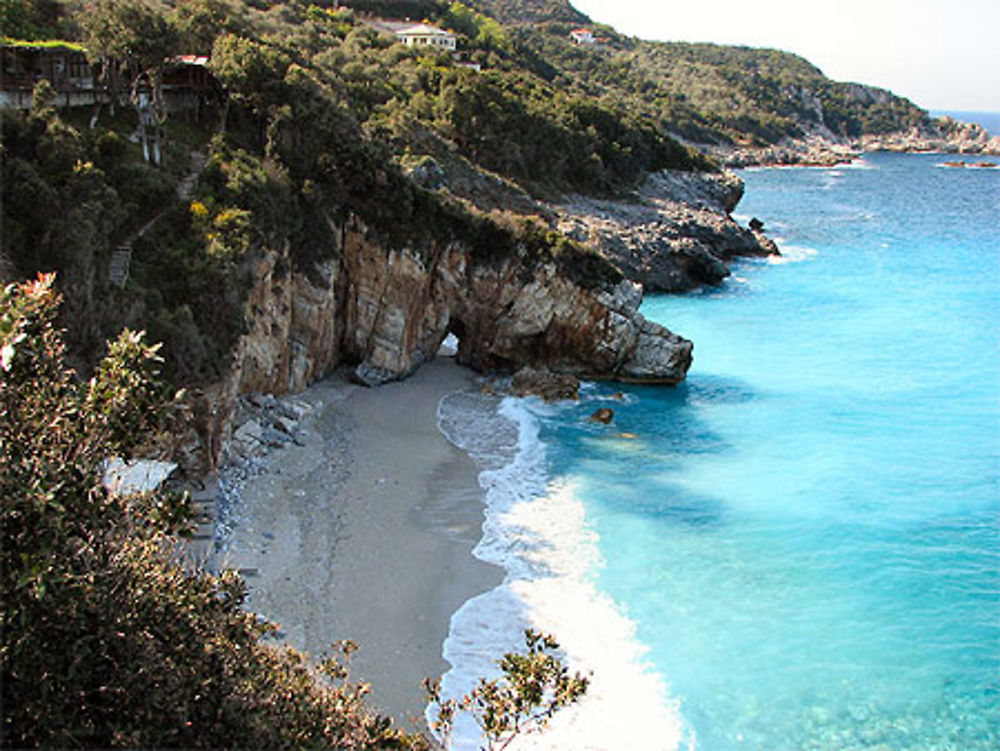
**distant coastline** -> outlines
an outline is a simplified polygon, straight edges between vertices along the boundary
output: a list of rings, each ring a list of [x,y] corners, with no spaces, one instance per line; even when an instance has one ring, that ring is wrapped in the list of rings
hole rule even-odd
[[[947,112],[928,112],[931,120],[915,127],[878,134],[871,133],[852,138],[839,137],[830,132],[812,132],[802,136],[787,138],[777,144],[766,146],[712,146],[705,150],[726,168],[741,168],[755,166],[831,166],[850,162],[866,153],[884,151],[910,153],[931,153],[996,156],[1000,153],[1000,113],[951,111]]]

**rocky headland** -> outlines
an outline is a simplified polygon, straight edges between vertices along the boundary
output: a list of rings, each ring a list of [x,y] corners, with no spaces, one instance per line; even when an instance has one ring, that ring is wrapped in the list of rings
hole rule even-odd
[[[1000,155],[1000,136],[992,136],[978,123],[967,123],[945,116],[913,127],[880,134],[866,134],[856,138],[840,137],[821,125],[809,124],[805,135],[785,138],[777,144],[760,147],[715,146],[706,148],[708,152],[723,165],[732,168],[755,166],[828,166],[850,162],[868,152],[881,151],[912,153],[928,152],[993,156]]]
[[[609,201],[574,195],[554,207],[558,229],[574,239],[595,245],[616,264],[628,278],[640,283],[650,292],[679,292],[707,285],[718,285],[730,274],[729,263],[736,257],[761,257],[779,253],[777,246],[759,230],[743,228],[730,215],[743,195],[743,182],[731,172],[702,173],[667,170],[648,176],[631,201]]]

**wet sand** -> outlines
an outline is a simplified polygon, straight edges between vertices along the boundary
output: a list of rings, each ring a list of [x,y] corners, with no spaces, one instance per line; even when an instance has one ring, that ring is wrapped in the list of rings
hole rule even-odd
[[[438,677],[449,667],[440,654],[452,613],[466,600],[499,584],[502,570],[473,559],[470,552],[480,537],[484,509],[475,466],[467,455],[449,443],[437,429],[436,408],[443,395],[475,386],[475,375],[444,357],[425,365],[409,380],[369,390],[334,377],[295,397],[312,409],[301,425],[300,445],[290,445],[265,457],[262,472],[251,477],[242,490],[226,565],[249,570],[250,608],[279,623],[287,643],[319,659],[336,640],[352,639],[362,647],[351,661],[353,679],[371,684],[373,706],[409,727],[423,728],[424,677]]]

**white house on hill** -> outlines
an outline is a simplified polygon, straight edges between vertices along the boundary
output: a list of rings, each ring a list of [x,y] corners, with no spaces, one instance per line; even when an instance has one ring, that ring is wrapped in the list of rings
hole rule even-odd
[[[579,28],[572,31],[570,35],[574,42],[579,45],[585,45],[587,46],[596,44],[596,40],[591,31],[583,28]]]
[[[420,24],[401,29],[395,32],[396,37],[405,44],[409,46],[428,46],[450,51],[456,50],[457,39],[455,34],[427,24]]]

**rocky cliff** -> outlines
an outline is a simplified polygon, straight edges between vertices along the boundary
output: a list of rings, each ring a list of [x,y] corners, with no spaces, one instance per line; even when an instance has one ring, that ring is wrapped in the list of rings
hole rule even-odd
[[[857,139],[854,145],[864,151],[874,151],[878,150],[910,152],[930,151],[948,153],[1000,155],[1000,136],[991,138],[988,132],[980,124],[963,122],[947,116],[933,120],[930,125],[923,126],[884,135],[867,135]]]
[[[703,172],[661,170],[646,177],[629,198],[602,199],[576,194],[548,203],[536,200],[513,184],[452,156],[440,159],[428,157],[406,172],[412,181],[431,189],[444,190],[486,212],[498,211],[536,216],[554,229],[585,245],[596,248],[617,266],[628,279],[638,282],[649,292],[678,292],[721,283],[729,274],[729,263],[736,257],[758,257],[780,253],[774,242],[760,232],[744,228],[730,217],[743,195],[743,181],[729,171]]]
[[[779,253],[775,243],[761,233],[742,227],[729,216],[743,195],[743,182],[733,173],[697,173],[666,170],[647,177],[632,201],[605,201],[576,195],[555,207],[558,229],[577,240],[594,244],[620,267],[627,277],[643,284],[648,291],[678,292],[706,285],[718,285],[730,274],[728,262],[738,256],[763,256]]]
[[[646,383],[675,384],[683,380],[691,362],[692,343],[639,315],[642,287],[628,280],[589,289],[573,281],[552,262],[534,262],[526,253],[484,263],[459,241],[416,247],[397,247],[381,239],[353,215],[341,225],[331,227],[332,259],[316,266],[310,274],[289,270],[289,249],[261,254],[251,269],[254,281],[247,303],[248,330],[237,343],[229,376],[199,396],[194,410],[202,460],[215,461],[238,394],[253,391],[280,393],[299,390],[340,365],[350,365],[354,379],[371,386],[406,377],[435,355],[449,332],[459,338],[457,361],[483,372],[511,371],[523,366],[592,378]]]

